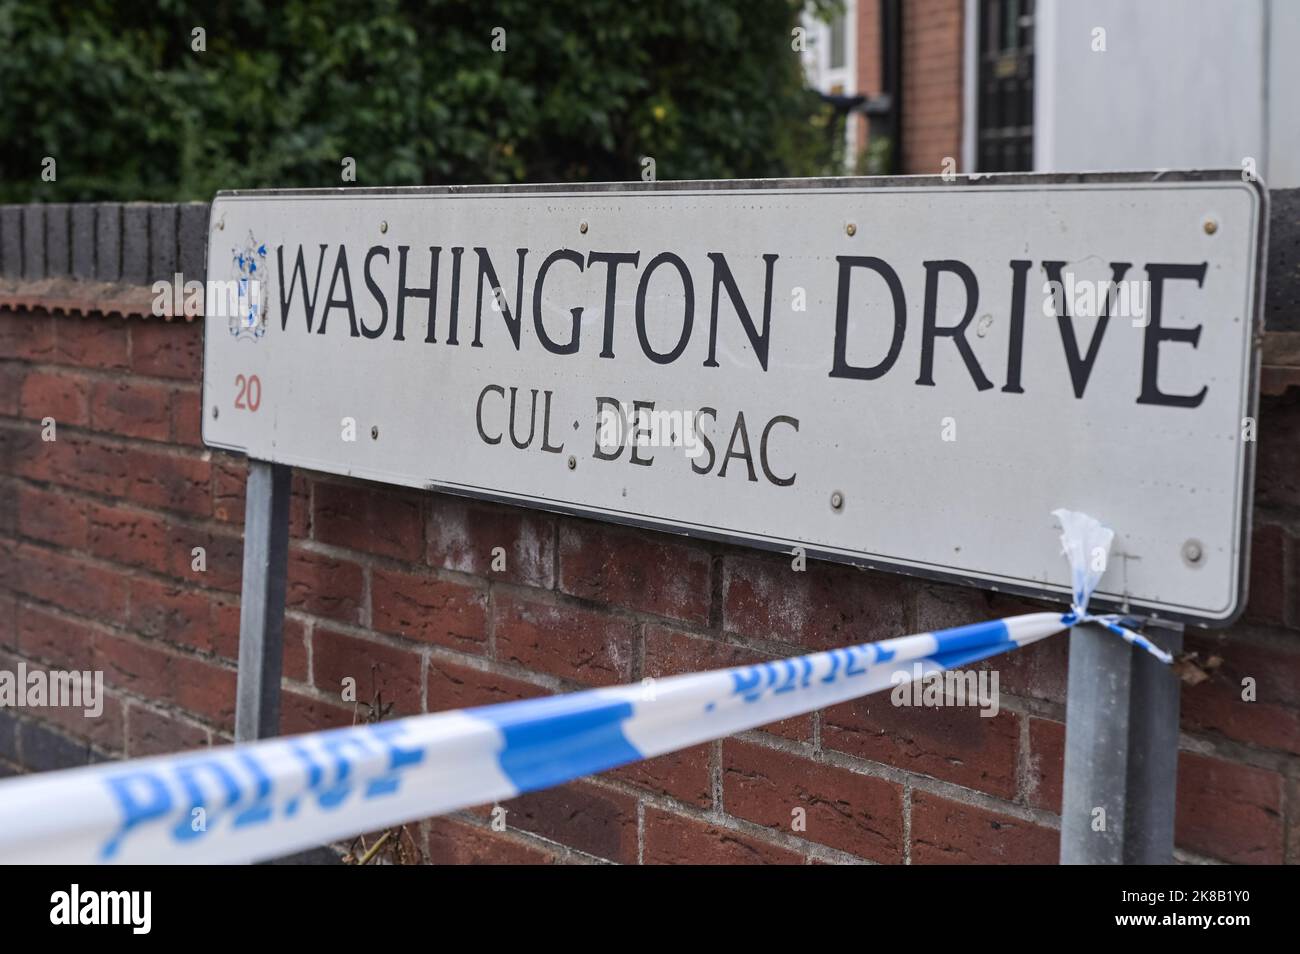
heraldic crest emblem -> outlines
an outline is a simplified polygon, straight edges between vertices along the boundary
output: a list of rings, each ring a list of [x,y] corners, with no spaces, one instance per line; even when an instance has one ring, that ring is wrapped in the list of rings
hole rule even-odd
[[[237,339],[259,340],[266,332],[266,316],[267,294],[264,278],[267,251],[265,243],[259,243],[250,231],[245,246],[232,249],[233,261],[236,268],[237,296],[237,306],[229,319],[229,331]]]

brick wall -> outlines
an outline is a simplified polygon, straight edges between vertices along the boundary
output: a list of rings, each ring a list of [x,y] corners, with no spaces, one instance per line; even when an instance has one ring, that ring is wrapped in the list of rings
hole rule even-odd
[[[907,0],[902,5],[902,82],[903,150],[899,174],[939,174],[944,171],[944,159],[951,156],[956,162],[955,170],[961,171],[961,143],[963,120],[964,0]],[[859,91],[873,96],[881,91],[879,0],[859,0],[857,7],[857,82]],[[865,144],[866,136],[860,135],[859,142]]]
[[[298,732],[353,722],[355,708],[340,701],[341,680],[356,678],[361,700],[393,703],[392,716],[503,701],[771,658],[1039,608],[1020,600],[816,562],[798,574],[779,556],[440,495],[394,489],[299,471],[295,474],[283,686],[283,731]],[[237,457],[205,449],[198,440],[201,333],[199,324],[0,308],[0,669],[27,665],[104,670],[110,698],[99,720],[63,710],[0,710],[0,774],[165,752],[231,740],[233,721],[245,466]],[[1061,636],[991,663],[1001,674],[1002,712],[984,719],[973,709],[896,709],[879,695],[507,802],[507,831],[492,831],[488,807],[426,822],[411,829],[430,861],[447,862],[1054,862],[1057,858],[1067,644]],[[1300,393],[1296,388],[1262,402],[1252,598],[1245,620],[1227,633],[1189,634],[1191,648],[1224,660],[1208,681],[1184,690],[1177,829],[1180,857],[1253,863],[1300,860]],[[1242,678],[1257,680],[1258,702],[1240,701]],[[57,441],[40,439],[44,417],[57,419]],[[506,571],[492,572],[491,550],[506,549]],[[206,571],[193,570],[193,547],[206,549]],[[794,808],[806,811],[806,831],[791,830]]]
[[[881,36],[880,25],[880,0],[857,0],[854,28],[856,32],[856,93],[874,96],[881,94],[883,80],[880,53]],[[854,117],[858,125],[856,142],[860,151],[867,147],[869,122],[865,116],[858,115]]]
[[[961,171],[961,140],[963,124],[963,28],[964,0],[910,0],[906,3],[903,43],[903,113],[904,119],[903,172],[918,174],[937,174],[943,172],[945,158],[952,157]]]

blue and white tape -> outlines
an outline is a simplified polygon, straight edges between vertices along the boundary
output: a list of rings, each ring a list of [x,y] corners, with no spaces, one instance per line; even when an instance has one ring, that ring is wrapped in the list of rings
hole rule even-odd
[[[17,778],[0,784],[0,863],[219,863],[256,861],[398,824],[508,798],[866,695],[938,671],[958,667],[1038,641],[1069,626],[1069,615],[1044,612],[881,641],[755,665],[673,677],[632,685],[441,713],[206,750]]]
[[[1087,603],[1104,572],[1113,532],[1085,514],[1058,509],[1063,545],[1073,571],[1072,611],[1029,614],[759,664],[527,701],[440,713],[253,743],[27,777],[0,783],[0,863],[256,862],[365,832],[512,797],[819,709],[1028,645],[1080,622],[1096,622],[1167,662],[1169,655],[1123,626],[1121,617],[1088,615]]]
[[[1131,621],[1117,614],[1094,615],[1087,612],[1088,604],[1108,565],[1109,552],[1114,538],[1114,532],[1089,515],[1065,509],[1052,511],[1062,526],[1061,540],[1063,551],[1070,563],[1072,575],[1072,608],[1066,619],[1068,625],[1083,623],[1097,623],[1132,645],[1139,647],[1166,664],[1174,662],[1172,656],[1143,636],[1121,624]]]

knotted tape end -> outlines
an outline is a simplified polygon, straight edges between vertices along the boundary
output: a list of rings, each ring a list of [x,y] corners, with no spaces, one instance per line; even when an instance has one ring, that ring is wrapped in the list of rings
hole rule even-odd
[[[1130,644],[1140,647],[1164,663],[1172,664],[1172,656],[1143,636],[1121,624],[1132,622],[1117,614],[1092,615],[1088,611],[1088,603],[1106,570],[1115,532],[1085,513],[1058,508],[1052,512],[1062,527],[1061,540],[1063,551],[1070,563],[1072,575],[1072,603],[1070,611],[1062,615],[1062,624],[1070,626],[1080,623],[1098,623]]]

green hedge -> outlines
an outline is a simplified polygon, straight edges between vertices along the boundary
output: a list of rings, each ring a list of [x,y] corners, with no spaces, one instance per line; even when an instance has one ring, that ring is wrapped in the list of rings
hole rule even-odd
[[[280,4],[237,0],[122,2],[109,0],[1,0],[0,5],[0,201],[208,199],[217,188],[340,186],[343,157],[356,159],[356,186],[640,179],[643,156],[654,157],[658,179],[825,175],[836,168],[834,120],[804,84],[790,37],[801,5],[791,0],[427,0],[289,0]],[[56,159],[56,181],[42,181],[43,159]],[[192,50],[194,28],[205,30],[206,51]],[[497,27],[505,29],[505,53],[491,49]]]

